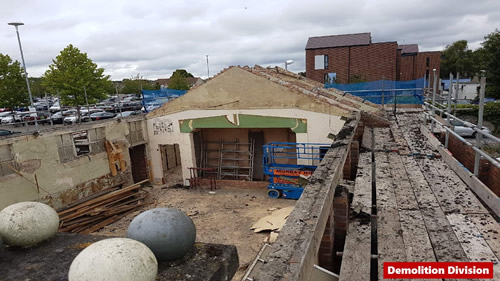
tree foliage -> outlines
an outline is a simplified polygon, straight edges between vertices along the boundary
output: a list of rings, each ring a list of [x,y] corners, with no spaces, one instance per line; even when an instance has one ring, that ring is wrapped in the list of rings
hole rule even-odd
[[[478,60],[480,61],[480,65],[486,70],[487,84],[486,92],[487,96],[495,98],[500,99],[500,32],[497,28],[495,31],[485,36],[485,41],[481,44],[482,48],[479,49],[475,52],[478,52]]]
[[[467,40],[459,40],[448,46],[442,52],[442,56],[440,70],[440,76],[445,79],[448,78],[450,73],[455,73],[459,72],[461,75],[461,77],[473,76],[477,71],[478,65],[473,51],[468,49],[468,44]]]
[[[42,84],[42,80],[41,78],[33,77],[29,77],[29,79],[31,90],[33,97],[44,97],[46,93],[47,92],[45,87]]]
[[[141,90],[155,90],[160,89],[160,85],[156,82],[144,79],[140,74],[136,74],[138,75],[131,77],[131,79],[123,79],[122,82],[123,87],[121,91],[124,94],[140,94]]]
[[[192,74],[183,69],[178,69],[173,72],[172,76],[180,76],[186,78],[195,77]]]
[[[108,75],[104,75],[104,69],[99,67],[88,57],[86,53],[82,53],[79,49],[70,44],[64,49],[60,53],[53,61],[48,70],[44,73],[42,83],[51,92],[60,96],[64,105],[85,105],[85,89],[86,91],[89,103],[94,103],[104,98],[114,90],[113,86]]]
[[[15,107],[27,105],[29,103],[29,99],[25,77],[19,61],[13,61],[8,55],[4,55],[0,53],[0,107],[4,107],[14,109]]]
[[[171,89],[184,90],[188,90],[189,86],[188,82],[186,78],[193,77],[194,77],[192,74],[183,69],[178,69],[173,72],[173,73],[169,80],[168,84],[168,88]]]

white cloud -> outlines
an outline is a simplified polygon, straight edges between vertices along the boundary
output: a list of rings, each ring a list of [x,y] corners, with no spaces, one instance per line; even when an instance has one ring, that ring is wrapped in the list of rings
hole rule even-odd
[[[493,0],[475,1],[430,1],[390,1],[386,0],[368,1],[322,1],[318,0],[302,1],[254,1],[246,0],[224,1],[184,1],[180,0],[164,1],[99,1],[95,0],[65,1],[50,0],[40,1],[17,1],[1,0],[0,18],[4,19],[5,24],[0,24],[0,52],[19,60],[20,56],[14,30],[5,23],[12,21],[23,21],[26,25],[20,28],[22,42],[29,74],[36,76],[43,74],[51,60],[66,46],[70,43],[84,51],[114,79],[122,79],[138,73],[147,78],[168,77],[176,68],[183,68],[198,76],[206,77],[206,54],[209,54],[211,76],[230,65],[282,65],[285,60],[292,59],[296,62],[288,68],[293,71],[304,71],[305,47],[308,36],[363,32],[372,32],[373,41],[397,41],[401,43],[418,43],[421,50],[439,50],[457,40],[468,39],[471,48],[478,48],[484,36],[500,25],[500,1]]]

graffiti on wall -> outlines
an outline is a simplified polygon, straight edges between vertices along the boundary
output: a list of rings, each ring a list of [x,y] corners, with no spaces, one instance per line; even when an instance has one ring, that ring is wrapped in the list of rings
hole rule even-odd
[[[173,123],[171,120],[167,119],[166,120],[158,121],[153,122],[153,134],[156,135],[160,135],[171,134],[174,132]]]

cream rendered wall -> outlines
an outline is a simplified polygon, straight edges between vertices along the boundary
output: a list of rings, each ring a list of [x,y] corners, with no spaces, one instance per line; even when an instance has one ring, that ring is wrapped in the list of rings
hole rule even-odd
[[[50,195],[57,196],[58,193],[71,189],[78,185],[104,176],[110,173],[108,158],[106,152],[101,152],[96,154],[82,155],[71,161],[61,164],[57,146],[57,139],[60,135],[92,128],[105,127],[104,134],[107,140],[116,141],[128,144],[126,136],[129,132],[128,122],[113,121],[100,124],[76,127],[50,133],[44,133],[37,137],[30,135],[0,140],[0,145],[10,145],[16,162],[20,164],[20,169],[24,177],[14,174],[0,177],[0,210],[9,205],[17,202],[40,199]],[[124,159],[130,167],[130,158],[128,149],[124,149]],[[36,174],[39,185],[42,189],[38,193],[35,185],[29,181],[35,182],[34,175]],[[147,133],[142,130],[146,141]],[[143,122],[143,128],[145,128],[145,122]]]
[[[179,120],[192,119],[217,116],[239,114],[255,115],[277,117],[298,118],[307,120],[307,133],[296,133],[296,142],[325,143],[330,143],[333,141],[327,138],[329,133],[337,134],[345,123],[339,116],[313,112],[299,109],[275,109],[241,110],[229,110],[189,110],[159,117],[155,117],[147,120],[147,129],[149,136],[149,144],[150,151],[152,172],[155,183],[160,183],[163,176],[163,170],[161,156],[159,152],[159,145],[168,144],[179,144],[181,156],[183,179],[189,178],[189,172],[188,167],[195,167],[195,161],[194,144],[192,133],[180,133]],[[154,124],[160,124],[169,130],[155,130]]]

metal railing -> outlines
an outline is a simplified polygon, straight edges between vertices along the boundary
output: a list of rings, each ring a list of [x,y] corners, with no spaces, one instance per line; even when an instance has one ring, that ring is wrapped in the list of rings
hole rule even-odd
[[[477,178],[479,174],[480,163],[481,157],[487,160],[496,167],[500,168],[500,162],[483,150],[482,151],[483,136],[497,143],[500,143],[500,138],[493,135],[488,132],[483,130],[483,121],[485,98],[485,93],[486,79],[483,70],[481,77],[479,97],[478,125],[472,124],[472,129],[474,130],[476,137],[476,143],[474,144],[466,140],[455,131],[455,127],[451,121],[451,119],[460,121],[464,123],[470,123],[462,119],[451,113],[452,111],[453,80],[453,75],[450,73],[450,78],[451,84],[449,88],[449,92],[447,98],[436,99],[437,93],[436,83],[434,83],[434,87],[431,98],[428,97],[424,103],[427,112],[425,112],[425,119],[426,125],[430,119],[431,124],[431,132],[434,133],[434,128],[437,123],[445,129],[445,148],[448,149],[450,133],[459,140],[471,148],[475,151],[474,170],[474,174]],[[443,122],[435,118],[437,110],[439,112],[441,117],[445,113],[447,121]],[[459,80],[457,79],[456,88],[458,91],[459,87]],[[434,71],[434,81],[437,81],[437,76]],[[454,99],[455,106],[454,111],[456,112],[456,99]],[[441,101],[447,101],[446,104],[439,102]],[[460,77],[457,73],[457,78]]]

